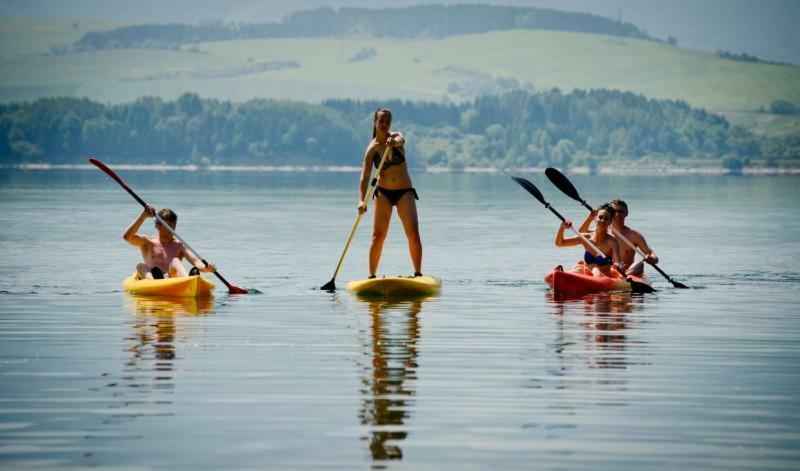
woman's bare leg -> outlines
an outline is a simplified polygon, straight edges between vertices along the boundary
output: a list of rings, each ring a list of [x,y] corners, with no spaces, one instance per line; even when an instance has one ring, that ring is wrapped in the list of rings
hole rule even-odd
[[[421,268],[423,251],[419,230],[418,216],[413,192],[409,191],[404,194],[397,203],[398,213],[403,225],[408,241],[410,253],[415,272],[419,273],[423,272]]]
[[[386,238],[392,213],[392,205],[385,196],[379,195],[375,200],[375,209],[373,234],[369,252],[369,272],[370,276],[375,276],[380,261],[383,244]]]

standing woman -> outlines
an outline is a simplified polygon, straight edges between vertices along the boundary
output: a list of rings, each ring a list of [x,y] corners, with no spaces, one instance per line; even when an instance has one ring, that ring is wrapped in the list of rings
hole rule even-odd
[[[375,204],[374,229],[369,252],[369,277],[374,278],[378,267],[384,242],[387,235],[393,207],[396,206],[407,237],[415,277],[421,276],[422,248],[415,200],[419,199],[409,176],[404,147],[405,139],[401,132],[390,131],[392,115],[388,108],[380,108],[374,112],[373,123],[373,138],[366,149],[360,181],[360,194],[358,210],[362,215],[367,209],[365,199],[373,165],[377,169],[387,148],[392,148],[377,177],[377,186],[374,194]]]

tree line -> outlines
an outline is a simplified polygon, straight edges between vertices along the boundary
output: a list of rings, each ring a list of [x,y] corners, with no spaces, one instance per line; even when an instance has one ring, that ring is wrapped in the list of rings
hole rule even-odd
[[[507,167],[590,165],[611,161],[658,161],[672,164],[677,159],[722,159],[741,163],[754,158],[800,160],[800,138],[768,139],[728,123],[723,117],[690,106],[682,101],[649,99],[632,93],[606,90],[576,91],[565,95],[556,89],[541,93],[515,91],[496,96],[487,96],[459,104],[395,100],[385,102],[353,100],[329,100],[316,104],[278,100],[255,99],[240,103],[207,99],[188,93],[171,102],[149,96],[126,104],[105,105],[83,98],[47,98],[25,103],[0,104],[0,163],[9,164],[28,162],[83,163],[89,154],[119,163],[309,165],[359,165],[372,131],[371,119],[376,108],[387,105],[394,113],[393,127],[407,132],[410,162],[415,165],[457,168],[466,166]]]
[[[183,24],[150,24],[129,26],[105,31],[89,32],[73,44],[73,51],[128,48],[175,48],[182,44],[241,39],[289,37],[336,37],[350,35],[370,35],[376,37],[409,38],[422,37],[443,37],[462,34],[474,34],[500,30],[525,29],[559,30],[620,36],[643,39],[653,39],[644,31],[629,23],[587,13],[566,12],[541,8],[464,4],[460,5],[420,5],[401,8],[372,9],[362,8],[341,8],[337,10],[326,7],[291,13],[280,22],[266,23],[239,23],[203,22],[195,25]]]

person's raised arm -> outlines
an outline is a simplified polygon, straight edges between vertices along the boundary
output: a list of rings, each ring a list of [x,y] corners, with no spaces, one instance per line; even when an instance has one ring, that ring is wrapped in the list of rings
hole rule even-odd
[[[594,219],[598,213],[594,210],[593,210],[589,212],[589,213],[577,232],[583,233],[587,233],[590,232],[589,229],[591,223]]]
[[[564,238],[564,230],[572,227],[572,220],[567,219],[560,225],[556,235],[555,245],[559,247],[580,245],[582,243],[581,239],[577,237]]]
[[[387,139],[387,145],[394,147],[403,148],[404,146],[405,140],[404,136],[402,132],[393,132]]]
[[[155,217],[155,210],[151,205],[147,205],[135,221],[130,225],[128,227],[123,235],[123,239],[132,245],[138,247],[142,247],[146,242],[144,238],[136,233],[146,218]]]

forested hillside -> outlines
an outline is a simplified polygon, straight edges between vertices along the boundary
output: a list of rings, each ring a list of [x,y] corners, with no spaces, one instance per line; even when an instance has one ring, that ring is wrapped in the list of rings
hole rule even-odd
[[[675,159],[725,159],[742,163],[750,159],[765,159],[773,163],[797,163],[800,158],[800,139],[763,139],[742,128],[730,125],[724,118],[678,101],[649,99],[630,93],[604,90],[576,91],[567,95],[556,90],[537,94],[518,91],[496,96],[488,96],[457,105],[430,102],[329,100],[320,105],[274,100],[252,100],[242,103],[202,99],[191,93],[172,101],[146,97],[129,104],[105,105],[85,99],[65,98],[41,99],[31,103],[0,105],[0,161],[5,164],[28,162],[83,163],[87,155],[96,155],[117,163],[278,164],[358,165],[371,133],[371,116],[377,106],[388,106],[394,111],[395,127],[408,133],[410,161],[416,166],[435,166],[457,168],[466,166],[511,167],[590,165],[611,161],[660,161],[673,164]]]

